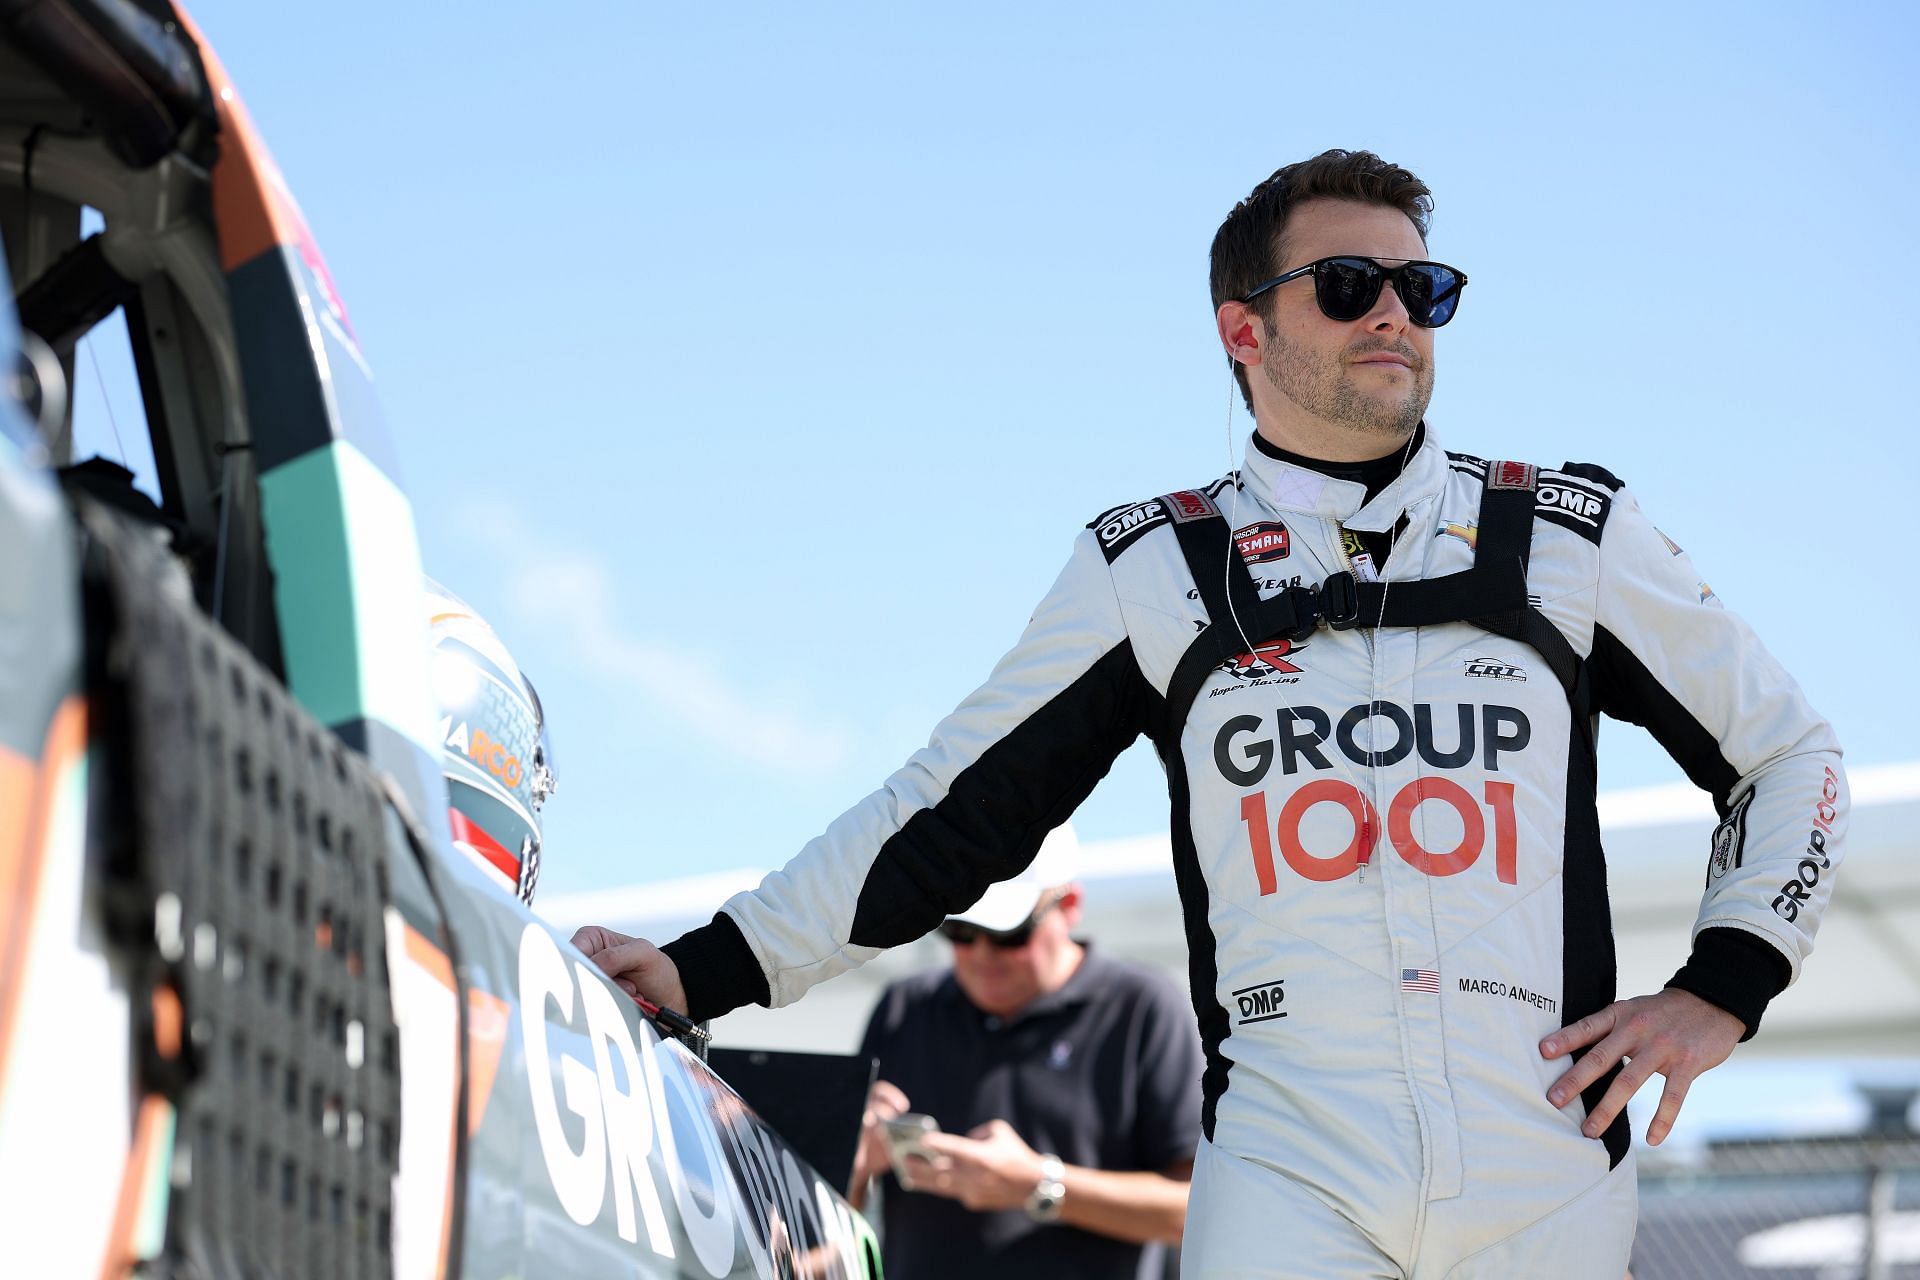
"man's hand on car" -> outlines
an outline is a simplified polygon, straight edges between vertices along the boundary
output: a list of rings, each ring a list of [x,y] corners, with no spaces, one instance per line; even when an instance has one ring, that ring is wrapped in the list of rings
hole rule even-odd
[[[642,997],[663,1008],[686,1013],[686,995],[675,963],[648,940],[623,934],[600,926],[581,927],[571,938],[572,945],[583,953],[628,995]]]

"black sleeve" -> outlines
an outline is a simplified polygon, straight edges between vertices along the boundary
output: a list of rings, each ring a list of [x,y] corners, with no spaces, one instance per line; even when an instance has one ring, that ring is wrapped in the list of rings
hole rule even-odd
[[[719,912],[709,924],[697,927],[660,948],[675,964],[688,1000],[687,1017],[697,1022],[710,1020],[749,1002],[766,1006],[770,1001],[766,980],[758,961],[732,918]]]
[[[1756,936],[1737,929],[1721,927],[1702,930],[1696,938],[1689,961],[1665,985],[1686,991],[1735,1015],[1747,1026],[1742,1041],[1753,1037],[1768,1003],[1788,985],[1792,970],[1778,950]]]

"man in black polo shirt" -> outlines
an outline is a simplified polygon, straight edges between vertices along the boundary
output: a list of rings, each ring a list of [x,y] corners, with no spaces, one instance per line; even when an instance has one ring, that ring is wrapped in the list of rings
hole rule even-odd
[[[855,1172],[856,1195],[889,1168],[883,1122],[908,1110],[934,1116],[942,1129],[921,1142],[933,1160],[908,1159],[907,1186],[889,1174],[883,1196],[885,1273],[917,1280],[944,1277],[1136,1277],[1145,1243],[1180,1239],[1199,1124],[1201,1058],[1190,1010],[1174,983],[1149,970],[1107,956],[1073,936],[1081,911],[1072,832],[1063,827],[1053,835],[1025,874],[992,887],[978,904],[940,926],[953,948],[953,965],[893,983],[881,996],[861,1046],[880,1063]]]

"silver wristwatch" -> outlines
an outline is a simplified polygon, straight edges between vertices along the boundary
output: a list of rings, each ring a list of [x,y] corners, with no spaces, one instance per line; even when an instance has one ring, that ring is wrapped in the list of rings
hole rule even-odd
[[[1025,1201],[1024,1209],[1027,1216],[1034,1221],[1044,1223],[1057,1221],[1061,1216],[1065,1192],[1064,1180],[1065,1166],[1057,1156],[1044,1153],[1041,1158],[1041,1177]]]

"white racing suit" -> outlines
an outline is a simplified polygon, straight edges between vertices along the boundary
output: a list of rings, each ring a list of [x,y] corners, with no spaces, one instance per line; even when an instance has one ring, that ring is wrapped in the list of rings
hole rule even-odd
[[[1599,1140],[1578,1131],[1613,1075],[1557,1111],[1544,1094],[1569,1062],[1542,1060],[1540,1038],[1615,999],[1613,947],[1595,801],[1594,736],[1599,712],[1645,725],[1719,807],[1690,957],[1672,982],[1737,1014],[1751,1030],[1809,953],[1843,843],[1847,796],[1836,738],[1789,677],[1613,477],[1595,466],[1536,469],[1445,453],[1428,433],[1400,476],[1363,506],[1364,488],[1248,450],[1246,469],[1206,487],[1115,509],[1090,524],[1017,645],[901,771],[711,923],[669,944],[698,1017],[753,1001],[781,1005],[886,947],[913,940],[1023,866],[1139,733],[1152,737],[1168,770],[1175,869],[1190,949],[1190,984],[1206,1052],[1204,1130],[1183,1254],[1188,1273],[1207,1276],[1576,1277],[1616,1280],[1625,1272],[1636,1210],[1625,1115]],[[1354,560],[1351,532],[1391,530],[1405,513],[1382,572]],[[1374,577],[1357,626],[1311,628],[1314,608],[1351,620],[1353,586]],[[1263,635],[1281,598],[1305,601],[1292,636]],[[1425,581],[1499,566],[1509,575],[1491,596],[1484,576]],[[1500,538],[1479,536],[1495,508],[1510,513]]]

